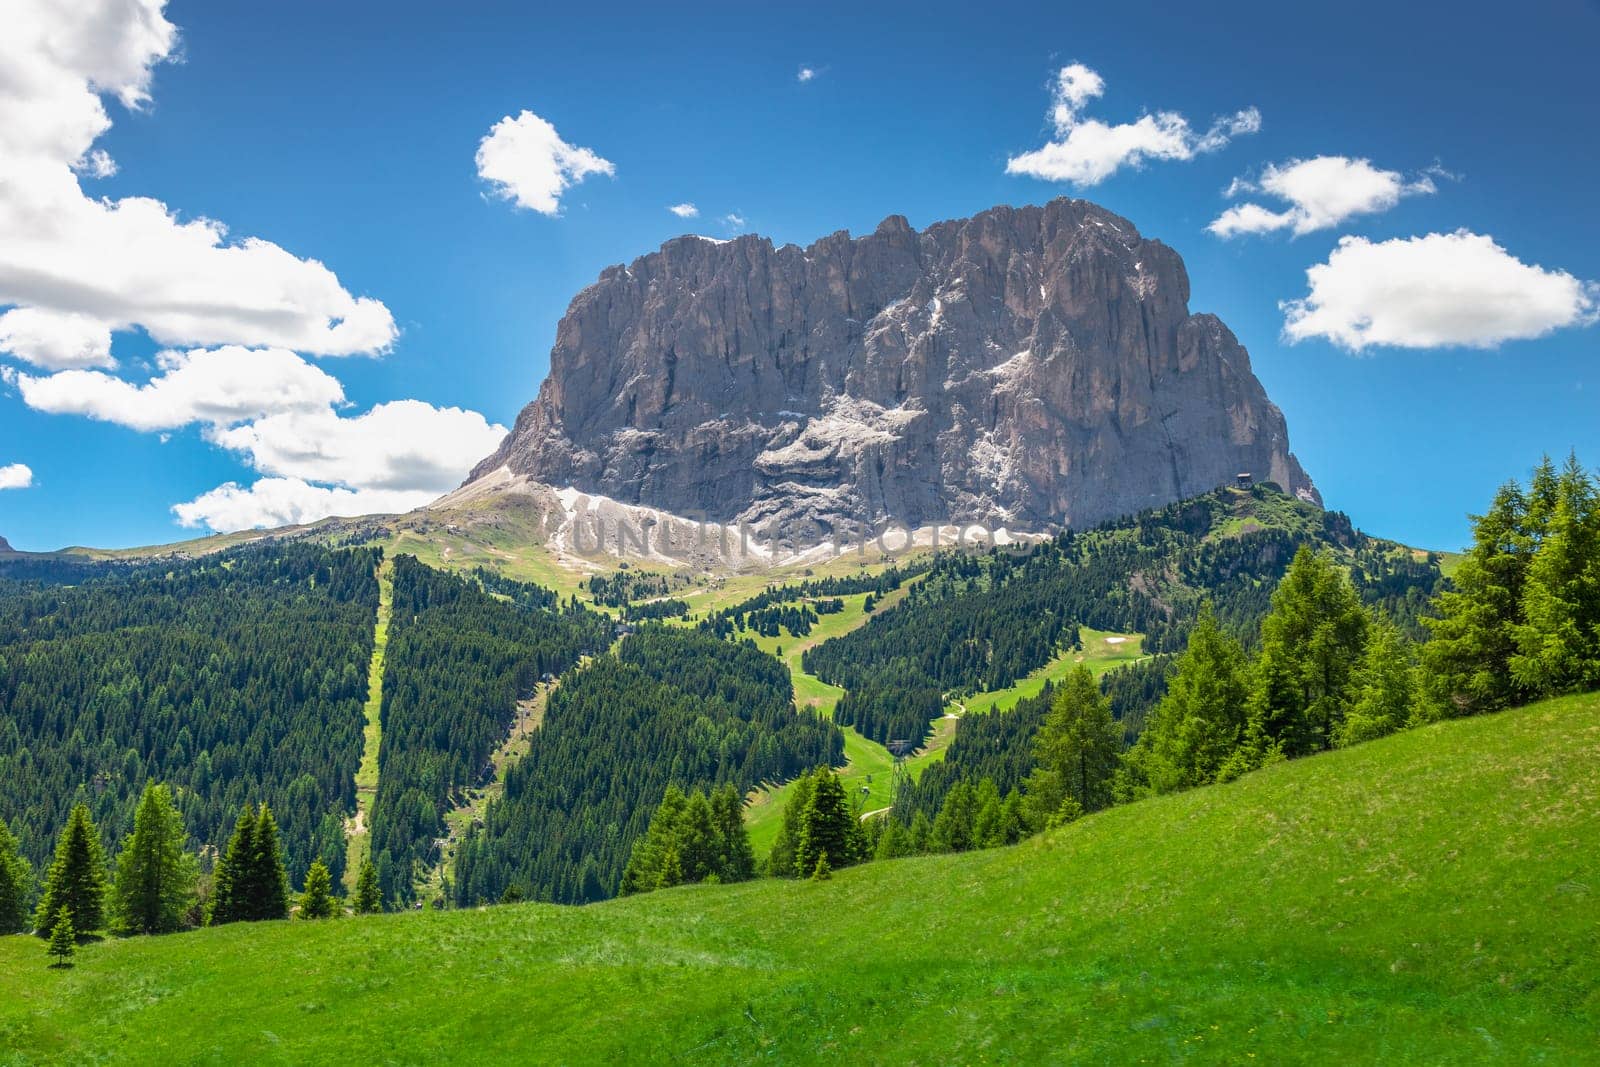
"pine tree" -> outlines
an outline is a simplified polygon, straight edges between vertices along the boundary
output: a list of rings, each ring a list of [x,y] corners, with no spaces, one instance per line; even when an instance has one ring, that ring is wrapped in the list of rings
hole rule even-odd
[[[184,851],[185,831],[182,819],[164,785],[148,783],[136,811],[133,831],[126,839],[118,859],[114,895],[114,904],[118,932],[126,934],[160,934],[182,930],[195,895],[197,872],[193,858]]]
[[[1034,741],[1034,769],[1025,787],[1040,825],[1061,808],[1064,800],[1073,800],[1080,812],[1095,812],[1112,802],[1112,780],[1118,766],[1122,733],[1112,716],[1110,705],[1088,668],[1080,665],[1056,692],[1050,710]]]
[[[1191,631],[1186,649],[1177,660],[1167,694],[1157,706],[1139,740],[1127,756],[1115,790],[1123,800],[1149,792],[1164,793],[1213,782],[1246,740],[1248,691],[1244,655],[1237,642],[1221,632],[1209,605],[1204,605]]]
[[[321,919],[331,917],[334,912],[334,902],[331,894],[332,878],[328,869],[319,858],[313,861],[306,876],[304,890],[301,898],[300,915],[303,919]]]
[[[820,858],[827,858],[830,868],[846,867],[855,860],[852,844],[855,836],[851,824],[854,819],[844,788],[838,777],[830,768],[821,767],[814,774],[811,795],[801,815],[800,828],[796,845],[796,873],[810,874]]]
[[[82,937],[104,928],[107,883],[106,862],[98,831],[85,804],[79,802],[73,809],[59,839],[53,861],[46,875],[44,892],[37,910],[35,924],[41,936],[48,936],[63,909],[67,912],[76,935]]]
[[[372,914],[382,911],[383,902],[376,870],[370,859],[364,859],[360,868],[355,889],[354,909],[357,914]],[[508,884],[507,892],[512,888]]]
[[[31,901],[33,890],[33,877],[31,865],[20,853],[19,843],[4,821],[0,818],[0,935],[23,933],[30,929]]]
[[[71,909],[64,905],[56,913],[53,921],[49,925],[47,954],[56,961],[51,965],[60,968],[70,967],[76,948],[76,933],[71,915]]]
[[[1440,593],[1435,605],[1439,617],[1423,619],[1433,636],[1421,649],[1428,718],[1439,718],[1478,714],[1525,701],[1529,692],[1510,670],[1510,659],[1516,651],[1515,628],[1521,624],[1525,584],[1535,541],[1528,498],[1514,480],[1499,488],[1487,513],[1472,518],[1474,543],[1452,577],[1454,589]]]
[[[1336,735],[1336,742],[1343,747],[1384,736],[1403,728],[1411,718],[1414,702],[1414,673],[1410,645],[1396,626],[1387,619],[1379,619],[1374,625],[1361,661],[1353,678],[1355,701]]]
[[[1329,746],[1352,701],[1350,675],[1365,648],[1369,619],[1348,579],[1330,560],[1306,545],[1301,547],[1272,597],[1272,611],[1263,622],[1261,652],[1257,662],[1251,711],[1267,741],[1291,759]]]

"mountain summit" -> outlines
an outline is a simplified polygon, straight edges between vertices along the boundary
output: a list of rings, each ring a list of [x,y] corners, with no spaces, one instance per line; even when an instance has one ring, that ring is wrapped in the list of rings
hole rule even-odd
[[[468,480],[519,478],[682,514],[761,526],[809,523],[826,530],[859,522],[978,522],[1020,529],[1086,525],[1191,496],[1246,473],[1316,501],[1316,491],[1289,449],[1284,418],[1253,374],[1247,352],[1216,316],[1188,312],[1189,280],[1178,253],[1095,204],[1063,197],[1040,207],[999,207],[917,232],[899,215],[856,240],[843,230],[802,249],[750,234],[730,241],[682,236],[626,266],[611,267],[574,299],[559,326],[547,380],[495,454],[480,463]]]

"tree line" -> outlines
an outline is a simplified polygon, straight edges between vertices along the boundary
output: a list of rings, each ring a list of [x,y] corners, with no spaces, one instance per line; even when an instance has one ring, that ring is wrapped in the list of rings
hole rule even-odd
[[[69,965],[77,944],[108,932],[119,937],[168,934],[204,925],[289,919],[295,902],[278,825],[269,805],[245,805],[213,870],[203,873],[198,855],[188,847],[189,836],[167,785],[149,781],[142,790],[130,831],[111,865],[88,805],[75,804],[59,835],[52,859],[36,887],[31,866],[5,821],[0,819],[0,934],[33,932],[45,939],[58,966]],[[321,860],[312,861],[297,909],[302,920],[328,918],[343,910],[332,893],[333,879]],[[367,864],[352,909],[358,913],[379,911],[382,905],[371,869]]]

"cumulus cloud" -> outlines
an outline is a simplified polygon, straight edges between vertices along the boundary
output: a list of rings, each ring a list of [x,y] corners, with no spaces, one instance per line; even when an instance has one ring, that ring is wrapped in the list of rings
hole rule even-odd
[[[0,490],[25,489],[32,486],[33,472],[28,466],[20,463],[14,463],[0,467]]]
[[[158,373],[141,385],[95,370],[69,370],[39,377],[13,371],[5,376],[29,406],[44,412],[95,418],[143,432],[162,432],[198,424],[206,441],[239,454],[251,468],[266,476],[247,488],[231,482],[173,509],[182,524],[229,530],[303,522],[328,515],[410,510],[452,489],[475,462],[496,448],[507,431],[476,412],[408,399],[380,404],[360,415],[344,415],[344,391],[337,380],[290,351],[226,348],[162,353],[157,359]]]
[[[345,418],[332,411],[286,413],[235,427],[212,427],[206,434],[211,441],[243,454],[254,469],[266,476],[246,487],[231,481],[172,509],[181,525],[227,531],[305,523],[331,515],[347,516],[408,511],[424,505],[456,486],[470,466],[497,447],[507,431],[475,412],[407,400],[378,405],[363,415]]]
[[[1052,93],[1051,121],[1056,135],[1044,147],[1008,158],[1006,173],[1089,186],[1097,184],[1124,167],[1140,167],[1150,160],[1187,161],[1200,154],[1218,151],[1235,137],[1259,131],[1261,123],[1260,113],[1253,106],[1219,119],[1203,132],[1195,131],[1184,116],[1172,110],[1143,115],[1134,122],[1114,125],[1083,115],[1084,106],[1104,93],[1104,79],[1095,71],[1080,63],[1073,63],[1059,70]]]
[[[83,367],[108,367],[116,365],[111,355],[111,327],[104,322],[82,314],[52,311],[36,307],[22,307],[0,314],[0,349],[48,369]]]
[[[818,76],[819,72],[814,68],[807,66],[801,66],[797,73],[797,81],[803,84],[813,80]]]
[[[740,231],[744,229],[747,220],[740,213],[734,212],[724,216],[722,220],[726,226],[735,231]]]
[[[306,524],[331,516],[355,517],[360,515],[405,513],[428,503],[439,494],[410,491],[355,490],[312,485],[300,479],[267,478],[246,487],[230,482],[187,502],[174,505],[171,510],[182,527],[206,527],[218,533]]]
[[[414,399],[379,404],[363,415],[344,418],[332,410],[286,412],[231,428],[209,430],[208,438],[221,446],[243,453],[254,468],[263,474],[372,490],[428,492],[435,496],[454,488],[466,471],[497,447],[508,431],[505,427],[489,423],[480,413],[453,407],[439,408]]]
[[[1374,242],[1362,237],[1344,236],[1326,261],[1307,270],[1308,295],[1281,305],[1286,315],[1284,334],[1291,342],[1320,337],[1355,353],[1371,346],[1422,348],[1457,346],[1490,348],[1505,341],[1540,337],[1562,327],[1593,324],[1600,313],[1600,284],[1582,281],[1565,272],[1524,263],[1487,236],[1462,231]]]
[[[1229,208],[1207,226],[1211,233],[1224,238],[1287,229],[1296,236],[1333,227],[1354,216],[1378,213],[1392,208],[1405,196],[1435,193],[1434,173],[1443,173],[1433,169],[1410,179],[1400,172],[1376,168],[1368,159],[1339,156],[1322,156],[1267,166],[1257,182],[1235,178],[1225,194],[1230,198],[1246,193],[1260,193],[1287,203],[1285,208],[1275,211],[1250,201]]]
[[[228,425],[280,413],[326,411],[345,400],[340,382],[292,352],[279,349],[255,350],[227,347],[221,349],[163,353],[156,358],[160,373],[141,386],[96,370],[68,370],[46,376],[14,375],[13,380],[27,406],[47,413],[78,415],[143,431],[170,430],[194,423]]]
[[[164,14],[165,0],[90,0],[69,4],[40,0],[7,0],[0,44],[0,223],[0,307],[12,307],[0,335],[0,350],[47,369],[110,365],[110,333],[139,327],[161,344],[278,346],[327,356],[382,352],[397,335],[393,318],[382,302],[350,294],[328,267],[258,238],[232,240],[221,222],[203,218],[184,219],[170,206],[148,197],[96,198],[86,196],[79,181],[115,173],[115,161],[95,143],[112,125],[101,96],[109,95],[130,111],[148,106],[153,68],[173,55],[179,35]]]
[[[497,195],[522,207],[550,216],[559,215],[561,195],[569,188],[591,174],[615,175],[614,165],[591,150],[569,144],[561,138],[552,124],[527,109],[516,117],[506,116],[494,125],[480,143],[476,156],[477,174],[490,183]]]
[[[699,210],[695,204],[689,202],[685,202],[667,207],[669,211],[680,218],[694,218],[699,216]]]

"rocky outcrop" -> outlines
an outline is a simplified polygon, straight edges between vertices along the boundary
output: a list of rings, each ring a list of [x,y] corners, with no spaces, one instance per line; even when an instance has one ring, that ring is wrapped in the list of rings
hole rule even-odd
[[[1180,256],[1121,218],[1085,201],[1059,199],[1040,207],[1000,207],[918,232],[894,215],[865,238],[837,232],[803,249],[751,235],[726,242],[683,236],[626,266],[611,267],[574,299],[559,326],[548,377],[497,452],[473,471],[472,480],[500,471],[687,515],[756,526],[813,524],[822,532],[889,519],[913,525],[957,519],[1022,529],[1091,524],[1208,490],[1244,472],[1315,500],[1315,489],[1289,449],[1284,419],[1253,374],[1246,350],[1216,316],[1188,313],[1189,282]]]
[[[0,537],[0,553],[10,553],[14,551],[8,541],[4,537]]]

